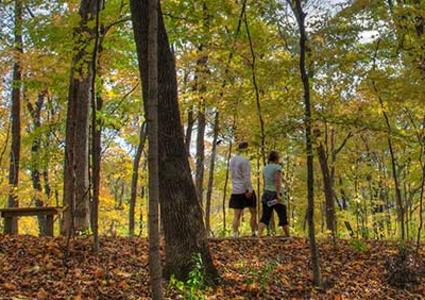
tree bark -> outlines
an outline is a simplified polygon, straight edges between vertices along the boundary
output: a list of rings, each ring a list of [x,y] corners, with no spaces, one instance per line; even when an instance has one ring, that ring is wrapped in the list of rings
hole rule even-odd
[[[204,168],[205,158],[205,137],[206,119],[205,113],[206,108],[205,105],[205,101],[201,94],[201,98],[198,109],[198,125],[197,130],[196,153],[196,164],[195,181],[197,196],[199,202],[202,208],[203,206],[204,176],[205,166]],[[203,89],[198,91],[202,94],[205,90]]]
[[[162,282],[162,272],[160,252],[159,215],[159,201],[160,193],[159,170],[159,164],[158,119],[158,16],[159,0],[148,0],[148,50],[148,65],[147,82],[145,81],[144,88],[147,83],[148,97],[144,98],[147,103],[145,112],[147,123],[147,129],[149,142],[148,159],[149,181],[149,217],[148,221],[149,231],[149,268],[152,297],[155,300],[163,299]]]
[[[423,227],[424,222],[423,217],[424,206],[425,186],[425,160],[424,162],[425,154],[425,145],[424,141],[425,137],[425,117],[424,115],[422,123],[421,134],[418,133],[418,139],[420,142],[421,146],[421,150],[419,160],[420,163],[422,168],[422,176],[420,192],[419,211],[419,222],[416,242],[417,246],[417,251],[419,251],[421,242],[421,235]]]
[[[19,180],[20,150],[21,144],[21,88],[22,82],[21,57],[20,57],[23,52],[22,27],[22,19],[23,9],[22,0],[15,0],[15,25],[14,32],[15,36],[14,45],[15,53],[13,70],[12,93],[11,123],[12,121],[11,138],[10,167],[9,170],[9,182],[10,190],[8,198],[8,207],[18,207],[19,205],[17,191]],[[7,218],[5,221],[5,232],[18,234],[18,226],[16,218]]]
[[[193,267],[193,256],[198,254],[202,257],[206,278],[215,279],[217,275],[208,247],[207,236],[203,221],[202,211],[196,196],[196,191],[191,174],[186,151],[177,98],[177,85],[175,63],[170,47],[161,11],[159,7],[158,39],[159,105],[160,109],[158,113],[159,123],[159,172],[161,213],[164,229],[166,259],[165,274],[169,277],[172,273],[179,279],[187,278]],[[130,4],[140,72],[143,84],[143,93],[145,100],[147,97],[147,80],[148,68],[147,45],[147,0],[131,0]]]
[[[425,163],[421,162],[422,166],[422,175],[420,192],[419,209],[419,222],[417,235],[416,242],[417,249],[420,249],[421,235],[423,227],[424,222],[423,219],[424,203],[425,187]]]
[[[305,135],[307,159],[307,219],[309,235],[310,253],[312,262],[313,280],[315,286],[320,286],[322,283],[319,258],[319,253],[317,247],[315,235],[314,212],[314,162],[312,128],[312,119],[309,77],[306,68],[306,47],[307,37],[305,27],[305,14],[302,7],[301,0],[295,0],[295,8],[292,4],[290,0],[288,0],[296,17],[299,26],[300,36],[299,42],[300,46],[300,59],[299,59],[301,79],[303,83],[304,93],[305,115],[304,114]]]
[[[217,146],[219,130],[219,113],[220,112],[216,111],[215,116],[213,134],[213,138],[211,154],[210,162],[209,175],[207,191],[206,199],[205,222],[208,235],[211,231],[210,218],[211,206],[211,202],[213,187],[214,175],[216,155],[217,153]]]
[[[35,134],[32,142],[31,151],[31,164],[30,168],[32,183],[35,194],[33,198],[36,207],[43,207],[44,203],[41,196],[43,192],[41,181],[42,174],[40,170],[40,162],[41,158],[39,155],[41,144],[41,138],[40,133],[37,132],[41,126],[41,113],[44,103],[46,91],[43,91],[38,94],[37,100],[34,107],[28,100],[27,107],[30,113],[32,120],[32,130]],[[42,236],[46,235],[46,216],[37,216],[38,222],[39,232]]]
[[[384,101],[381,96],[378,90],[375,80],[372,80],[372,85],[378,99],[379,103],[382,113],[388,131],[387,134],[387,140],[388,146],[390,153],[392,174],[394,185],[397,210],[400,227],[400,234],[401,240],[405,240],[405,216],[404,209],[403,200],[400,187],[399,176],[397,170],[397,158],[394,150],[392,136],[392,128],[388,114],[385,108]],[[376,65],[376,61],[380,43],[379,39],[376,46],[375,55],[373,61],[373,68],[375,71]]]
[[[191,106],[188,111],[188,117],[187,115],[188,120],[187,121],[187,125],[185,137],[185,143],[186,147],[187,155],[190,156],[190,151],[191,141],[194,123],[195,123],[193,108],[193,106]]]
[[[328,160],[325,149],[322,143],[319,141],[317,148],[318,157],[321,169],[323,181],[323,186],[325,198],[325,207],[326,225],[327,229],[331,232],[334,242],[336,242],[336,228],[335,207],[335,203],[333,186],[332,184],[330,171],[328,165]]]
[[[197,62],[196,79],[196,86],[199,94],[198,117],[197,139],[196,146],[196,165],[195,182],[198,198],[202,208],[203,206],[204,182],[205,164],[205,139],[206,117],[206,102],[205,98],[206,86],[205,82],[208,71],[207,67],[208,59],[208,55],[203,53],[205,46],[202,42],[199,47],[199,51],[201,55]],[[203,19],[202,28],[203,26],[203,34],[207,36],[209,27],[208,20],[208,13],[205,1],[202,1]]]
[[[94,76],[92,66],[92,53],[90,49],[94,35],[94,29],[89,26],[89,23],[94,21],[97,14],[97,0],[87,0],[80,3],[79,13],[81,20],[74,32],[77,41],[71,66],[66,128],[65,151],[64,178],[64,204],[67,208],[64,214],[63,234],[73,235],[75,231],[86,232],[89,228],[90,223],[89,204],[89,187],[88,168],[89,162],[88,147],[89,125],[89,108],[92,97],[96,97],[92,93],[92,81]]]
[[[101,54],[102,50],[102,46],[101,44],[102,40],[100,36],[101,35],[100,12],[103,7],[103,0],[96,0],[95,33],[94,50],[93,48],[91,65],[92,71],[91,94],[91,103],[92,121],[91,125],[92,141],[92,151],[91,155],[92,161],[92,183],[91,220],[91,226],[93,234],[93,250],[96,252],[99,248],[99,237],[98,214],[99,207],[100,185],[101,159],[102,148],[101,143],[102,127],[103,125],[101,120],[97,117],[99,112],[101,112],[103,105],[103,100],[100,92],[96,86],[96,79],[101,77],[100,67],[98,58]]]
[[[265,132],[265,124],[264,119],[262,113],[261,102],[258,84],[257,80],[256,67],[256,60],[257,60],[252,40],[249,28],[246,12],[245,11],[244,17],[244,21],[250,48],[250,51],[252,60],[250,64],[251,68],[253,88],[254,88],[256,103],[257,112],[260,128],[260,147],[262,162],[264,166],[266,164],[265,141],[266,137]],[[273,223],[275,218],[272,217]]]
[[[145,144],[146,140],[146,124],[145,122],[141,125],[139,137],[139,142],[133,162],[133,167],[131,185],[130,201],[129,214],[129,236],[134,236],[135,224],[135,213],[137,194],[138,183],[139,173],[139,167],[141,158]]]
[[[226,170],[224,186],[223,191],[222,211],[223,219],[223,233],[225,234],[227,229],[226,218],[226,209],[227,193],[229,178],[229,174],[231,155],[232,155],[233,143],[234,142],[230,141],[226,160]]]

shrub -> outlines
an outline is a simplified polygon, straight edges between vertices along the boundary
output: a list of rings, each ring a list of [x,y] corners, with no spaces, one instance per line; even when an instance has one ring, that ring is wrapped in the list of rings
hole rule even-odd
[[[419,270],[416,268],[414,258],[414,251],[407,246],[403,244],[401,244],[397,255],[393,257],[388,257],[385,262],[387,270],[386,277],[387,282],[392,286],[403,289],[408,288],[419,283]]]

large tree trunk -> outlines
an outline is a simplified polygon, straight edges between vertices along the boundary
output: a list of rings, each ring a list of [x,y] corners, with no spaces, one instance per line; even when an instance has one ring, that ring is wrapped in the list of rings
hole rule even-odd
[[[93,73],[92,62],[93,58],[90,49],[94,40],[94,30],[93,26],[89,26],[89,22],[94,22],[98,6],[97,0],[87,0],[81,2],[79,13],[81,20],[74,33],[76,38],[75,54],[72,60],[69,89],[65,146],[64,183],[64,204],[67,208],[64,215],[64,225],[62,230],[64,234],[72,234],[77,231],[86,232],[89,228],[90,220],[89,205],[88,150],[89,120],[89,106],[92,98],[92,81]]]
[[[9,183],[10,189],[8,200],[8,207],[18,207],[19,203],[18,204],[17,188],[19,180],[20,149],[21,145],[21,83],[22,77],[20,57],[23,51],[22,30],[22,8],[23,10],[22,0],[15,0],[15,46],[15,54],[13,71],[12,94],[12,105],[11,112],[12,132],[11,137],[12,139],[10,156]],[[18,226],[16,218],[5,218],[5,227],[4,229],[6,233],[18,233]]]
[[[202,211],[196,196],[196,192],[191,175],[186,151],[177,98],[177,85],[175,63],[170,47],[161,11],[159,8],[158,40],[159,104],[160,109],[158,113],[159,123],[159,170],[161,214],[164,228],[166,260],[165,274],[169,276],[173,274],[178,278],[186,278],[193,267],[193,259],[194,255],[200,254],[203,260],[207,278],[214,278],[217,274],[208,247],[207,236],[203,221]],[[143,93],[145,100],[147,97],[148,60],[147,53],[148,19],[147,0],[131,0],[130,4],[140,71],[143,83]]]
[[[310,251],[312,263],[313,277],[314,286],[320,286],[322,281],[321,276],[319,258],[319,253],[317,247],[315,235],[314,212],[314,174],[313,155],[312,118],[310,94],[310,87],[309,78],[306,67],[306,45],[307,37],[305,27],[305,14],[302,8],[301,0],[295,0],[295,8],[289,0],[288,0],[295,14],[299,26],[300,36],[300,73],[303,84],[304,91],[305,113],[304,119],[306,143],[307,163],[307,222],[308,224]]]
[[[147,80],[144,81],[144,88],[148,90],[148,97],[145,98],[146,108],[145,112],[147,123],[147,128],[149,143],[148,159],[149,177],[149,217],[148,221],[149,229],[149,268],[152,296],[154,300],[163,299],[162,282],[162,272],[160,252],[159,212],[160,183],[159,180],[159,148],[158,135],[159,131],[158,126],[159,121],[158,114],[158,18],[159,0],[148,0],[148,52],[148,67]]]
[[[139,167],[141,158],[146,140],[146,124],[145,122],[141,125],[139,137],[139,142],[133,162],[132,179],[131,183],[131,187],[129,213],[129,236],[134,236],[135,224],[135,210],[136,206],[137,192],[139,173]]]
[[[211,201],[213,188],[214,176],[215,163],[217,150],[217,146],[219,129],[219,113],[218,110],[215,114],[215,117],[213,133],[213,138],[211,154],[210,161],[209,176],[207,189],[206,202],[205,220],[206,228],[208,235],[211,231],[210,221]]]

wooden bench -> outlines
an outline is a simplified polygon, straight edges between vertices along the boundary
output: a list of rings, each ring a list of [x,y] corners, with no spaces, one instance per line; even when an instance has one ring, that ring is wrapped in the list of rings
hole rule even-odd
[[[0,209],[0,216],[6,220],[19,217],[26,216],[46,216],[46,229],[45,236],[53,236],[54,216],[58,214],[62,209],[58,207],[27,207],[25,208],[8,208]],[[4,233],[8,234],[12,233],[5,227]]]

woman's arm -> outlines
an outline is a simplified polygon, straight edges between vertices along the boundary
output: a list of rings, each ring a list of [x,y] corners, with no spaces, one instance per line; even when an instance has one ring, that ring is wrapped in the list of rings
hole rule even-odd
[[[275,178],[275,182],[274,180],[276,192],[277,193],[277,197],[279,198],[281,193],[281,184],[282,172],[280,171],[276,171],[274,176]]]

